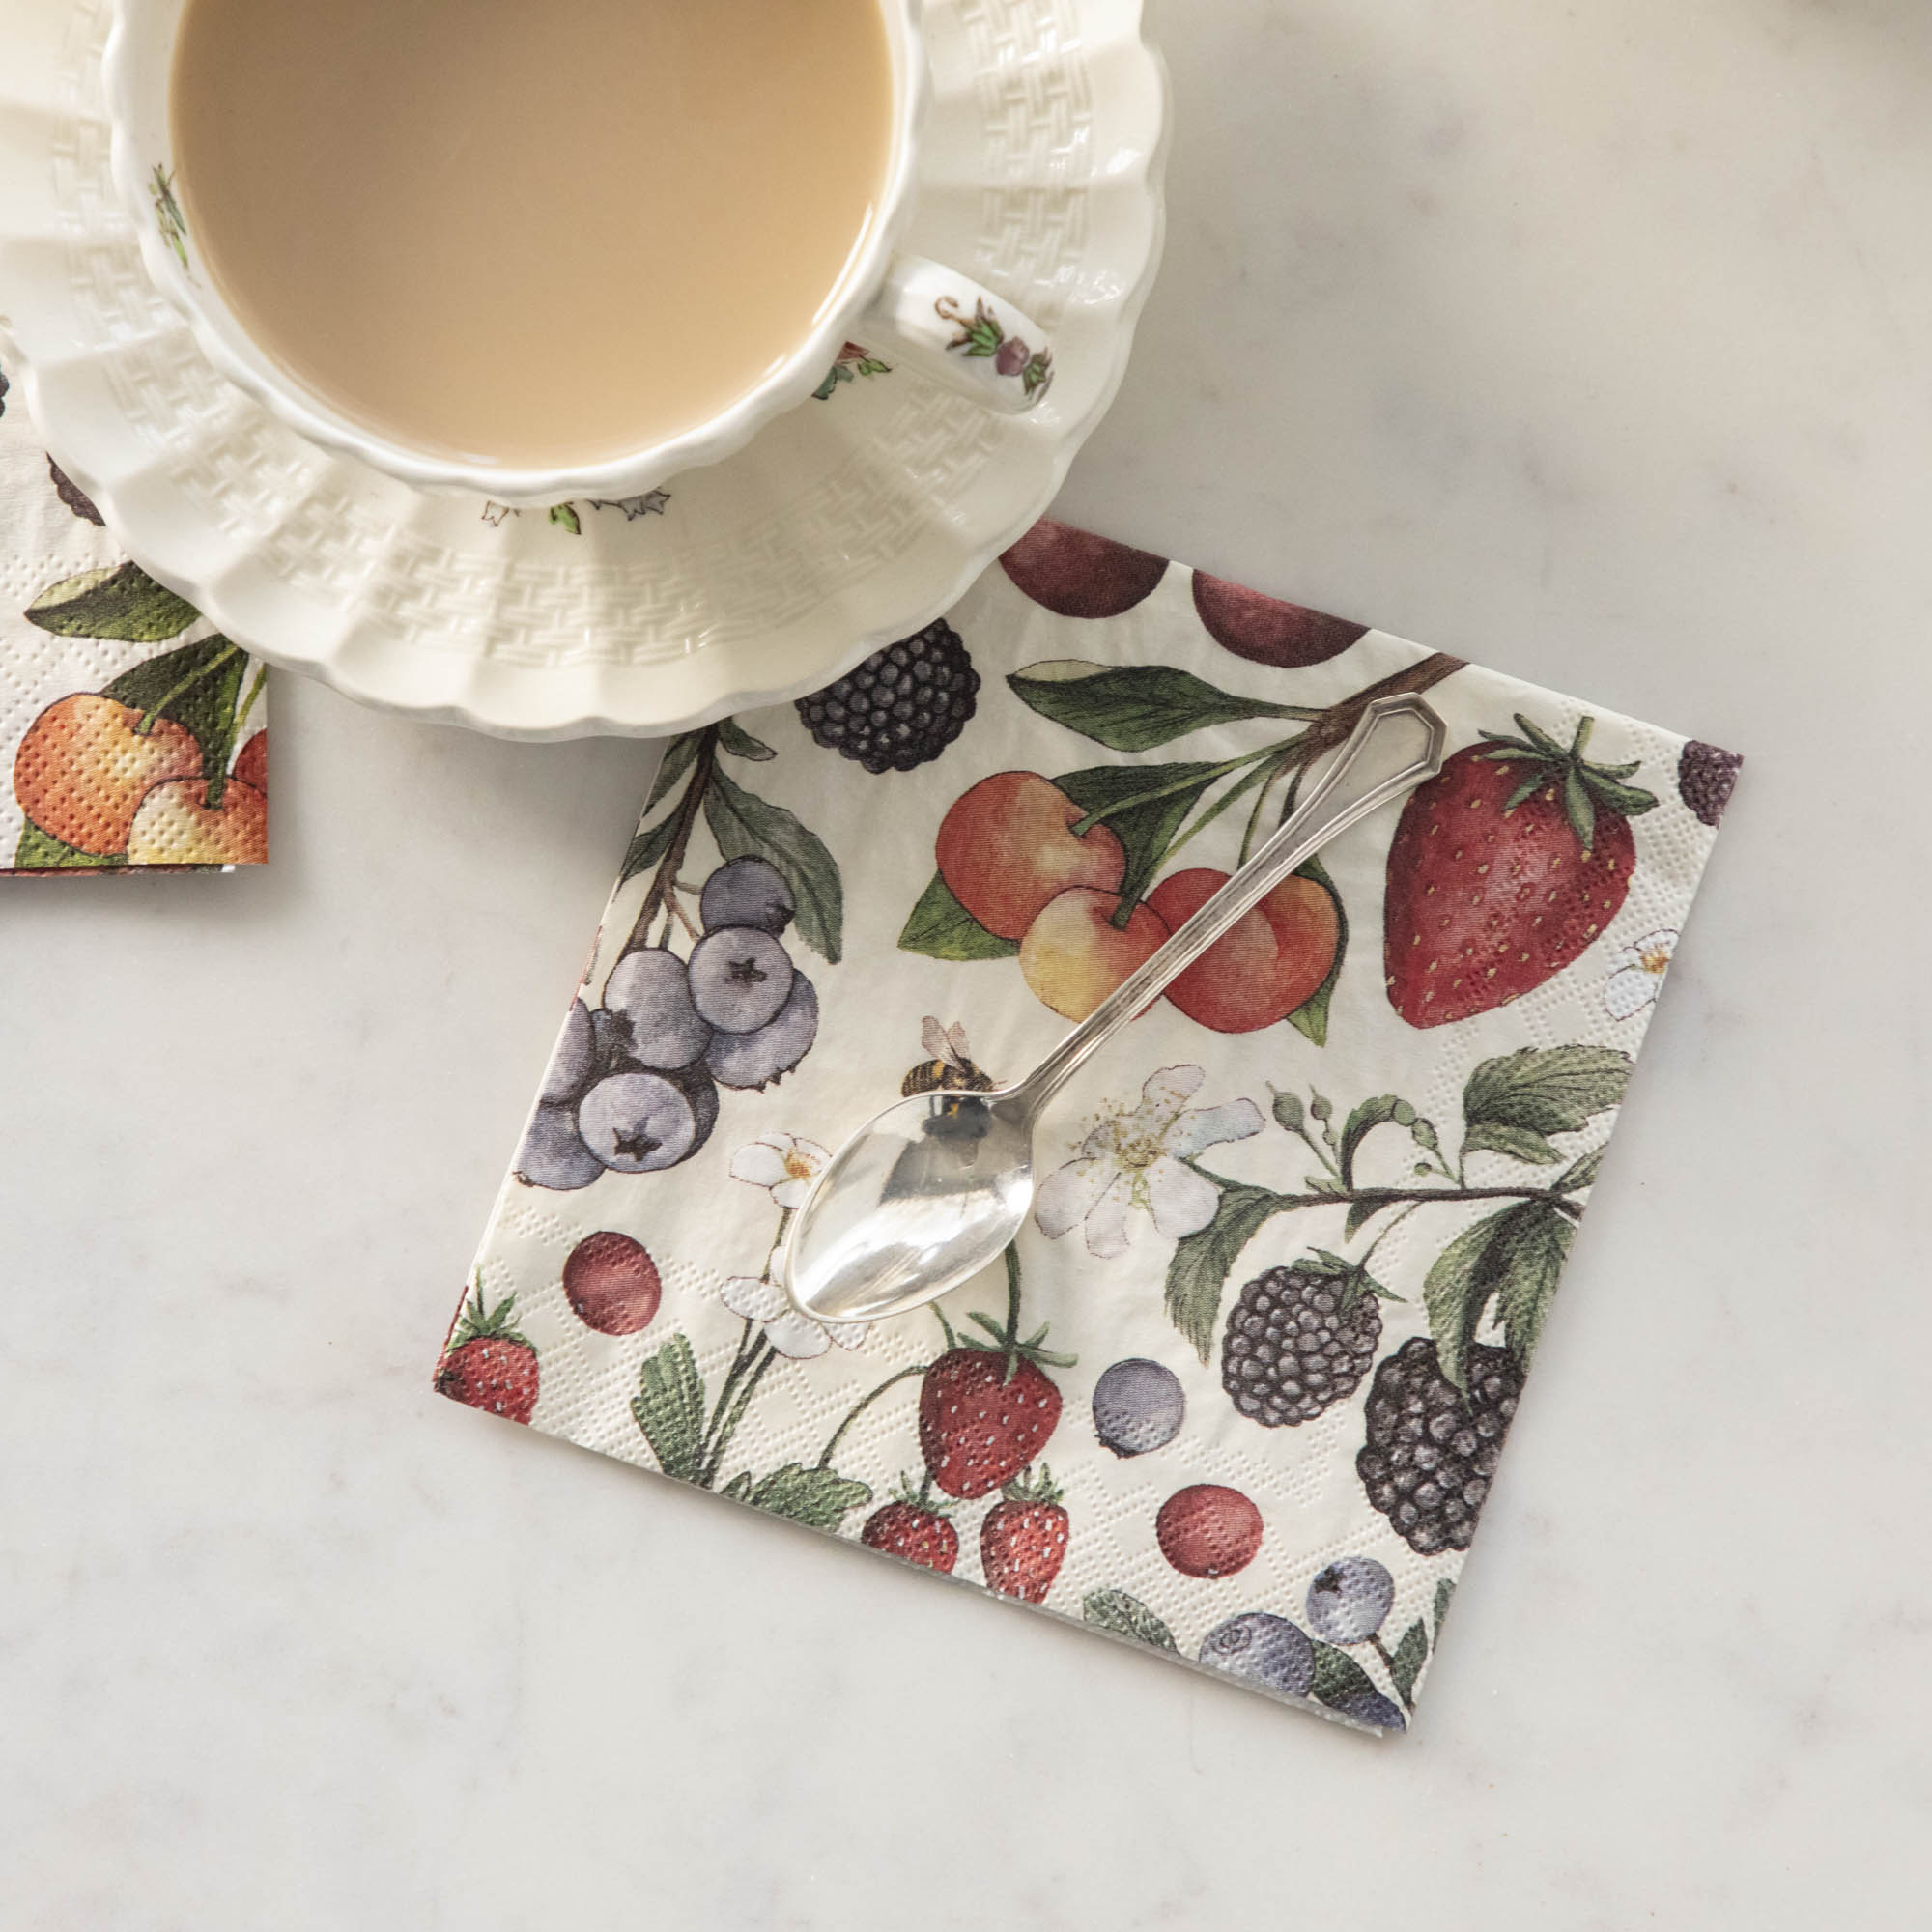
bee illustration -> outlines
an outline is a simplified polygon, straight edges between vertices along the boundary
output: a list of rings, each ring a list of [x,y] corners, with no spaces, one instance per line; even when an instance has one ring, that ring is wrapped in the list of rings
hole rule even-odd
[[[902,1081],[901,1094],[906,1097],[941,1090],[989,1093],[998,1085],[971,1060],[963,1025],[945,1026],[933,1015],[923,1019],[921,1041],[929,1058],[910,1070]]]

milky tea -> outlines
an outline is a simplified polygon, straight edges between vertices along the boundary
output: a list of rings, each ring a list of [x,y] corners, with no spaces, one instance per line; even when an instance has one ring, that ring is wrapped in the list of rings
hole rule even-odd
[[[385,440],[506,468],[607,461],[698,425],[743,395],[796,349],[834,298],[873,219],[893,146],[894,75],[877,0],[188,0],[177,40],[171,109],[177,191],[206,271],[255,342],[318,397]]]

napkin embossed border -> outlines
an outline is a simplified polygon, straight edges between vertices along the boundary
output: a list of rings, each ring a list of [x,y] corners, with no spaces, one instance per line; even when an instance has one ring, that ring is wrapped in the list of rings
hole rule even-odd
[[[1647,1024],[1740,764],[1734,755],[1052,522],[1041,523],[940,620],[819,694],[670,742],[435,1375],[440,1393],[1379,1733],[1406,1729]],[[1005,1263],[915,1317],[828,1329],[791,1311],[775,1283],[774,1252],[826,1152],[895,1094],[1012,1077],[1188,912],[1289,809],[1303,775],[1378,693],[1426,690],[1451,728],[1445,771],[1312,862],[1081,1073],[1042,1124],[1037,1208]]]

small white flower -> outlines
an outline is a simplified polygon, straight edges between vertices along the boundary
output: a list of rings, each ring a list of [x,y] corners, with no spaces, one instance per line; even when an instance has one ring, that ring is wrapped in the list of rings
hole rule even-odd
[[[824,1353],[835,1342],[845,1349],[857,1349],[868,1328],[867,1322],[823,1324],[796,1310],[775,1279],[779,1257],[775,1251],[764,1277],[733,1277],[723,1284],[722,1300],[730,1311],[761,1326],[765,1337],[778,1352],[794,1359],[808,1359]]]
[[[1138,1107],[1109,1113],[1087,1136],[1076,1158],[1058,1169],[1039,1187],[1035,1210],[1037,1226],[1052,1239],[1084,1222],[1086,1246],[1096,1259],[1112,1259],[1129,1246],[1128,1211],[1136,1208],[1149,1214],[1161,1236],[1179,1241],[1211,1222],[1219,1202],[1219,1189],[1184,1162],[1213,1145],[1248,1137],[1262,1130],[1263,1117],[1253,1102],[1244,1098],[1210,1108],[1184,1111],[1184,1104],[1206,1077],[1202,1065],[1186,1065],[1162,1069],[1147,1079]]]
[[[774,1132],[740,1148],[731,1160],[730,1172],[735,1179],[768,1189],[779,1208],[795,1209],[803,1204],[815,1178],[832,1158],[828,1150],[814,1142],[785,1132]]]
[[[1632,1018],[1656,1000],[1679,936],[1675,929],[1661,928],[1641,936],[1618,954],[1618,964],[1606,980],[1604,995],[1605,1005],[1611,1017],[1618,1020]]]

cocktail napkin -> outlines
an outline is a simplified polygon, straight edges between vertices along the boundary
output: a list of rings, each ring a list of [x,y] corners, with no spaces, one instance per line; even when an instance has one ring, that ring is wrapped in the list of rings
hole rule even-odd
[[[1376,1730],[1406,1727],[1619,1105],[1739,764],[1730,753],[1047,522],[985,574],[946,619],[879,654],[829,690],[670,743],[435,1377],[441,1393]],[[1439,779],[1349,833],[1092,1062],[1043,1122],[1037,1209],[1005,1264],[912,1318],[829,1330],[792,1311],[774,1283],[774,1251],[826,1151],[900,1091],[1016,1078],[1279,820],[1311,759],[1345,737],[1369,695],[1423,690],[1449,723],[1453,754]]]
[[[265,669],[202,621],[192,608],[121,556],[93,503],[48,458],[0,369],[0,743],[13,782],[0,799],[0,870],[42,875],[155,869],[214,871],[266,862],[268,849]]]

